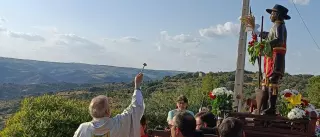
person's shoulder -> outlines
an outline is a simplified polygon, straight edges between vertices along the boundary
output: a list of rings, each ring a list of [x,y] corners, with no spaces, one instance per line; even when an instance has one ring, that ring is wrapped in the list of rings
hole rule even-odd
[[[81,124],[80,123],[79,129],[87,129],[92,125],[91,122],[85,122]]]
[[[88,129],[90,128],[91,124],[90,122],[86,122],[81,124],[80,124],[78,128],[75,132],[74,136],[80,136],[87,133]]]
[[[187,112],[194,116],[194,113],[192,111],[188,110],[186,110]]]
[[[171,110],[168,112],[169,114],[177,112],[177,109],[172,109],[174,110]]]

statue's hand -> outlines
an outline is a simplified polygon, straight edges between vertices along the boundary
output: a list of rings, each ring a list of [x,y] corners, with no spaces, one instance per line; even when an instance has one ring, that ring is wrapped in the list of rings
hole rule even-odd
[[[260,33],[259,36],[260,37],[262,37],[262,39],[266,39],[268,36],[269,32],[266,32],[264,31]]]

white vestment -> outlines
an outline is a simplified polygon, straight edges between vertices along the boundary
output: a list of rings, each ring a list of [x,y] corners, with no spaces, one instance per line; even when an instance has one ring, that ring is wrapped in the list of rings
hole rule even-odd
[[[133,94],[131,104],[120,114],[119,114],[112,118],[106,117],[98,119],[94,119],[90,122],[82,123],[76,131],[74,135],[74,137],[140,137],[140,120],[144,112],[144,103],[142,94],[140,90],[135,90]]]

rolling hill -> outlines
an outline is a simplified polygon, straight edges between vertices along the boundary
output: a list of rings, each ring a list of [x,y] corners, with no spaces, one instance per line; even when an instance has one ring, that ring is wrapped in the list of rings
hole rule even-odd
[[[59,83],[63,82],[80,84],[87,83],[100,83],[123,82],[127,82],[131,81],[134,76],[140,71],[140,69],[119,67],[103,65],[93,65],[77,63],[60,63],[40,61],[19,59],[7,58],[0,57],[0,83],[6,83],[23,84],[21,85],[29,84],[52,83]],[[175,75],[182,72],[175,71],[155,70],[146,70],[145,80],[154,80],[161,79],[165,76],[170,76]]]
[[[176,96],[183,94],[187,95],[190,100],[190,110],[197,112],[200,106],[201,105],[205,106],[210,104],[207,98],[202,98],[208,94],[206,93],[216,87],[226,87],[231,90],[233,89],[235,77],[234,79],[235,72],[223,72],[202,74],[201,76],[197,73],[181,73],[174,76],[167,76],[160,80],[149,81],[145,81],[142,87],[146,105],[146,114],[150,122],[148,125],[153,128],[161,124],[166,123],[167,111],[174,108],[175,103],[174,103]],[[29,90],[23,95],[34,95],[32,91],[37,91],[36,96],[41,95],[46,92],[52,90],[59,91],[50,93],[52,95],[63,96],[72,99],[79,99],[85,101],[90,101],[94,96],[101,95],[107,95],[111,101],[111,105],[114,113],[119,113],[129,104],[133,86],[131,82],[125,83],[120,83],[88,84],[72,84],[68,83],[46,84],[25,85],[3,84],[3,89],[8,95],[12,95],[12,99],[4,100],[0,101],[0,130],[3,125],[5,120],[19,109],[21,98],[16,98],[13,96],[19,94],[8,94],[14,92],[7,92],[15,88],[18,92],[20,87],[23,89],[28,88]],[[308,91],[307,86],[309,87],[309,92],[310,90],[309,80],[316,76],[308,75],[293,75],[287,74],[281,81],[280,90],[289,89],[296,89],[306,96]],[[257,79],[258,73],[245,71],[244,76],[244,87],[243,91],[244,95],[243,102],[248,98],[251,98],[255,96],[254,90],[257,84]],[[70,88],[71,90],[60,91],[58,90],[64,88]],[[312,102],[320,102],[316,100]]]

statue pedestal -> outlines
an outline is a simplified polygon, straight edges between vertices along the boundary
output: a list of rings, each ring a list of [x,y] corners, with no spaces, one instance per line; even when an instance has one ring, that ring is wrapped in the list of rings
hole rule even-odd
[[[248,137],[253,137],[258,136],[262,137],[266,136],[271,137],[286,137],[284,136],[291,137],[314,137],[315,133],[316,114],[313,112],[310,119],[305,119],[289,120],[288,118],[279,116],[272,116],[256,115],[245,113],[230,113],[230,117],[235,117],[243,121],[245,126],[244,129]]]

